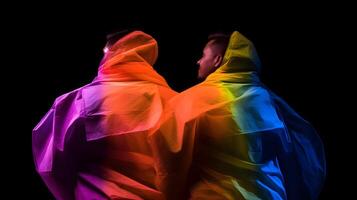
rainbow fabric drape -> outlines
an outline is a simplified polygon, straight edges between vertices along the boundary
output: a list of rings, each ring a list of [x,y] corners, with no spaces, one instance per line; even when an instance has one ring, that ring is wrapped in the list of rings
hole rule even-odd
[[[192,152],[188,151],[182,156],[192,159],[190,176],[197,175],[190,183],[189,193],[192,199],[316,199],[322,187],[326,172],[324,150],[320,139],[310,124],[303,119],[282,100],[265,87],[259,80],[257,72],[260,71],[260,62],[253,44],[246,38],[238,32],[234,32],[231,36],[224,58],[223,64],[203,82],[185,91],[173,98],[170,102],[174,108],[176,117],[178,121],[178,133],[181,139],[179,145],[191,144]],[[188,142],[187,138],[194,140]]]
[[[155,72],[151,65],[155,62],[157,55],[157,42],[150,36],[139,31],[135,31],[116,42],[108,51],[102,61],[97,77],[92,83],[57,98],[50,110],[33,130],[33,154],[37,170],[48,187],[57,199],[106,199],[110,198],[127,199],[163,199],[163,194],[156,189],[156,167],[151,149],[146,138],[158,129],[160,122],[164,119],[168,100],[176,94],[161,76]]]
[[[116,42],[105,55],[96,78],[92,83],[57,98],[51,109],[33,130],[33,152],[36,168],[47,186],[57,199],[231,199],[316,199],[325,178],[325,161],[323,146],[314,129],[282,100],[265,87],[258,78],[260,63],[253,44],[237,31],[232,34],[222,66],[208,77],[205,81],[179,94],[171,90],[163,78],[154,71],[152,67],[157,57],[157,43],[152,37],[139,31],[134,31]]]

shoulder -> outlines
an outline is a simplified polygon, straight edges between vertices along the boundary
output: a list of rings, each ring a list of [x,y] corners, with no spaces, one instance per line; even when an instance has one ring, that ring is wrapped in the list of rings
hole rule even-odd
[[[268,90],[261,86],[247,86],[243,88],[242,89],[241,93],[239,97],[242,99],[247,99],[251,101],[270,101],[271,97],[271,96]]]
[[[81,88],[79,88],[64,94],[56,98],[54,104],[55,107],[62,106],[71,102],[81,100],[82,98],[82,96],[81,92],[83,88],[82,86]]]

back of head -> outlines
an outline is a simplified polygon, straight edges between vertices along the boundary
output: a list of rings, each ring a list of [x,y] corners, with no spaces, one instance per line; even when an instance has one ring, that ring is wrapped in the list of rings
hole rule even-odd
[[[115,57],[118,59],[115,60],[119,61],[118,58],[122,59],[123,60],[125,56],[133,61],[134,60],[139,60],[144,61],[151,65],[153,65],[157,59],[158,49],[156,40],[151,36],[141,31],[122,30],[124,31],[117,32],[107,35],[107,41],[106,45],[104,49],[105,56],[102,61],[103,63]]]
[[[115,32],[110,33],[106,35],[106,44],[104,50],[104,52],[108,51],[110,47],[114,45],[119,39],[123,38],[123,37],[133,31],[130,29],[126,29],[124,30],[123,30]]]
[[[216,33],[210,34],[208,37],[208,44],[213,46],[219,54],[223,57],[227,48],[228,44],[229,44],[230,34],[222,33],[223,32],[218,32]]]
[[[225,71],[236,72],[260,72],[261,68],[261,63],[254,45],[250,40],[243,35],[237,31],[234,31],[231,35],[229,42],[224,55],[223,66],[220,68]]]

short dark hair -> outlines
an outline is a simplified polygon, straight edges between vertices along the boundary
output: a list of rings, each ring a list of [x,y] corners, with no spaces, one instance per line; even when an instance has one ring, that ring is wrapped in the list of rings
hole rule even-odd
[[[229,42],[230,36],[230,34],[219,32],[218,33],[214,33],[209,35],[208,38],[208,42],[206,43],[210,42],[211,45],[213,45],[217,46],[221,54],[224,55],[225,52],[227,48]]]

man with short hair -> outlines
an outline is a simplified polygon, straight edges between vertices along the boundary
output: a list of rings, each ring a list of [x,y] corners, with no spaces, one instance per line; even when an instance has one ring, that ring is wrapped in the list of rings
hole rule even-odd
[[[186,163],[191,169],[187,176],[197,175],[196,179],[187,180],[189,199],[317,199],[325,178],[326,172],[324,150],[320,139],[310,124],[293,111],[284,101],[275,95],[261,83],[258,76],[261,67],[259,58],[253,44],[239,32],[235,31],[230,36],[216,35],[210,38],[203,51],[202,58],[197,62],[200,66],[198,77],[206,80],[201,83],[181,93],[169,101],[174,108],[176,115],[180,148],[177,154],[188,159]]]

